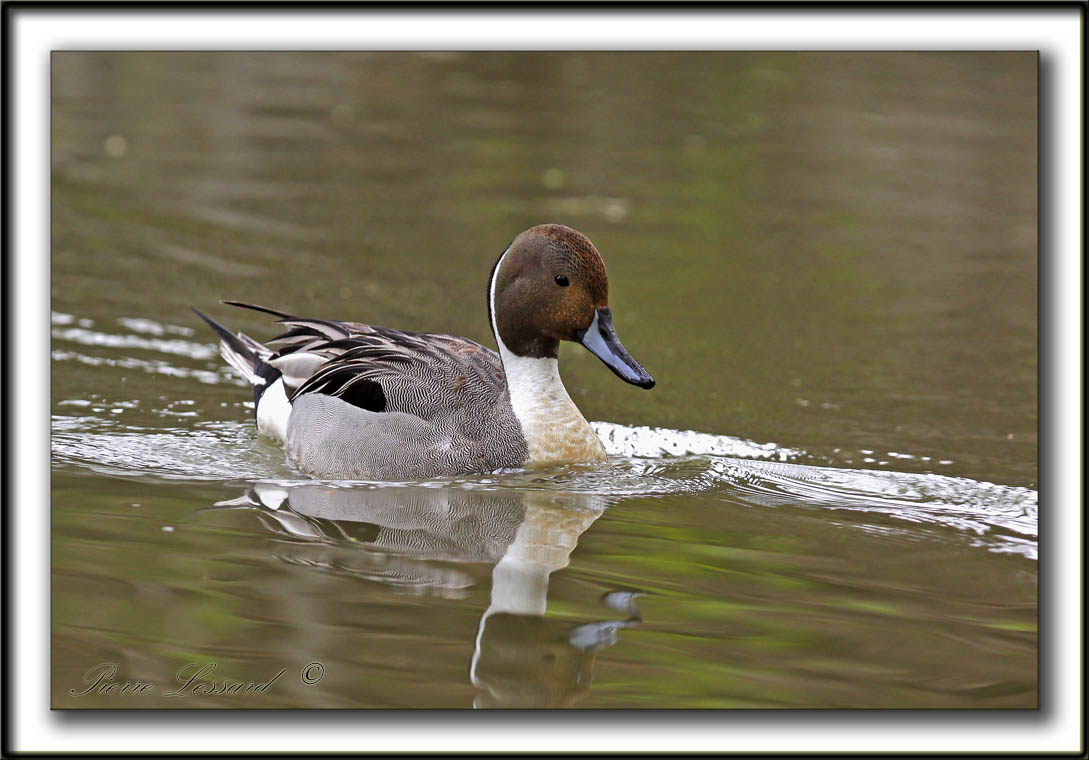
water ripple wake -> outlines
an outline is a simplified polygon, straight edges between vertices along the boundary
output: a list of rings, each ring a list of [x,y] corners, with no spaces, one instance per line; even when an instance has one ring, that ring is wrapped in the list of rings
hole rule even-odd
[[[937,474],[812,465],[826,461],[799,449],[706,433],[595,422],[594,427],[611,458],[608,468],[565,467],[433,480],[421,483],[370,483],[368,487],[419,487],[494,492],[531,491],[589,495],[611,503],[626,498],[698,493],[753,506],[791,506],[855,513],[864,529],[889,530],[887,517],[904,526],[942,526],[970,536],[972,542],[990,550],[1037,558],[1037,494],[1035,490]],[[248,420],[209,421],[193,401],[177,400],[154,412],[165,424],[159,426],[126,424],[125,414],[141,405],[136,400],[111,400],[58,399],[52,423],[53,466],[89,470],[107,475],[145,479],[262,482],[291,484],[314,483],[288,464],[281,448],[257,436]],[[53,361],[116,366],[211,384],[241,382],[224,369],[208,369],[215,352],[211,344],[191,341],[192,329],[139,318],[117,319],[129,332],[114,334],[96,330],[93,321],[53,312],[53,339],[70,347],[54,349]],[[89,354],[78,347],[137,350],[152,353],[156,358]],[[917,459],[911,455],[889,452],[889,459]],[[919,465],[927,466],[928,457],[919,457]]]

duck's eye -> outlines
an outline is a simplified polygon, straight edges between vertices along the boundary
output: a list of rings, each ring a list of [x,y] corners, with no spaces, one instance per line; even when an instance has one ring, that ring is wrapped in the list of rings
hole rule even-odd
[[[569,285],[570,283],[568,279],[565,275],[556,275],[554,279],[557,284],[565,287]]]

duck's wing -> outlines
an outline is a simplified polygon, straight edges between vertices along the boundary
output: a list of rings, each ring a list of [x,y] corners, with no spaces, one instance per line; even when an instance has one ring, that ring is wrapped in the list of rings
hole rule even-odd
[[[289,329],[269,342],[277,346],[276,352],[263,360],[281,373],[288,400],[292,402],[303,394],[318,393],[336,397],[373,412],[396,411],[410,413],[427,420],[467,407],[480,408],[492,404],[505,385],[502,366],[497,353],[469,339],[443,334],[408,332],[361,323],[305,318],[246,303],[226,301],[231,305],[258,310],[273,315]]]

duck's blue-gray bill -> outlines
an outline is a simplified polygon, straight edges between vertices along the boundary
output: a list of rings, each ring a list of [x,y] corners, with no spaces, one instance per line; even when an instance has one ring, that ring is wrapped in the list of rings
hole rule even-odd
[[[575,339],[601,360],[619,377],[629,383],[648,389],[655,385],[653,378],[627,351],[621,343],[614,328],[610,311],[606,308],[596,310],[593,320],[588,328],[576,332]]]

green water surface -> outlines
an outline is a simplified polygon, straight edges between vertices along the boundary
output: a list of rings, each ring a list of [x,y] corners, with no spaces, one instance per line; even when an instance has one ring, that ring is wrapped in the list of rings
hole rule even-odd
[[[55,708],[284,707],[1035,707],[1037,703],[1037,62],[1035,53],[366,53],[54,53],[52,60],[52,695]],[[228,297],[302,314],[463,335],[493,346],[483,297],[490,266],[517,232],[543,222],[565,223],[589,235],[606,259],[615,324],[627,348],[657,379],[651,392],[623,384],[578,345],[561,348],[565,383],[588,419],[623,425],[633,441],[663,446],[656,455],[619,449],[606,472],[565,469],[410,485],[316,486],[294,470],[274,443],[255,437],[248,387],[222,363],[191,305],[260,340],[279,332],[264,316],[218,305]],[[271,683],[259,693],[167,696],[181,667],[215,665],[197,681]],[[82,694],[89,668],[116,662],[115,680],[153,682],[152,694]],[[745,460],[782,462],[797,470],[746,470]],[[675,431],[718,435],[715,452]]]

